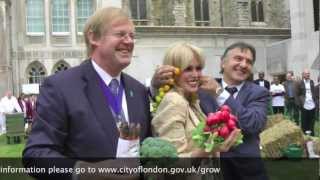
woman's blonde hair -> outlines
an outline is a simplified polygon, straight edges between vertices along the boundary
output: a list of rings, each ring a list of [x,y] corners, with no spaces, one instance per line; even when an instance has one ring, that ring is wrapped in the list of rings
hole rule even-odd
[[[205,64],[204,57],[203,53],[201,49],[195,46],[188,43],[182,42],[181,42],[173,44],[171,47],[170,46],[166,52],[163,63],[165,65],[170,65],[178,68],[182,71],[188,67],[191,63],[194,58],[198,61],[201,67],[202,68],[203,68]],[[190,103],[194,104],[198,98],[196,92],[195,94],[191,94],[191,96],[185,96]],[[182,94],[184,94],[182,89],[176,84],[175,85],[175,89]]]
[[[127,21],[131,22],[130,18],[126,12],[119,8],[113,7],[105,7],[107,8],[102,8],[96,11],[93,15],[89,17],[84,27],[84,31],[83,32],[85,40],[87,53],[87,56],[90,57],[93,51],[93,47],[90,42],[88,36],[90,31],[94,34],[94,38],[98,39],[106,33],[110,27],[111,23],[115,21]]]
[[[201,49],[195,46],[188,43],[183,42],[179,42],[174,44],[170,47],[167,50],[165,54],[163,64],[166,65],[170,65],[178,68],[182,71],[189,66],[194,58],[199,61],[200,64],[203,69],[205,62],[203,53]]]

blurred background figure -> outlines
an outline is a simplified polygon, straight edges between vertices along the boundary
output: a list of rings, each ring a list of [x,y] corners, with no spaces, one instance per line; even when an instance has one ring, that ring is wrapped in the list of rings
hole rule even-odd
[[[0,134],[1,134],[6,132],[5,121],[5,114],[8,113],[22,112],[21,108],[18,102],[17,98],[12,95],[11,91],[7,91],[5,94],[5,95],[0,101],[0,127],[1,125]]]
[[[264,79],[265,73],[264,75],[264,71],[263,73],[262,71],[258,73],[258,79],[255,80],[254,83],[260,86],[267,88],[269,91],[270,89],[270,82]]]
[[[297,102],[295,101],[296,91],[296,81],[294,81],[293,76],[294,75],[292,71],[288,71],[286,75],[286,80],[283,84],[286,93],[285,94],[285,107],[286,111],[290,118],[292,120],[297,124],[299,124],[299,109],[297,106]]]
[[[271,86],[270,88],[270,92],[272,97],[272,106],[273,112],[274,114],[281,113],[279,114],[284,114],[284,103],[285,89],[283,85],[281,84],[280,83],[279,78],[276,76],[274,76],[273,81],[274,82]]]
[[[317,79],[317,83],[318,83],[315,87],[315,95],[316,99],[315,97],[316,103],[316,121],[320,121],[320,115],[318,114],[320,114],[319,110],[320,112],[320,106],[319,108],[320,104],[319,105],[320,98],[319,100],[320,96],[320,74],[319,74]]]
[[[310,73],[309,69],[305,69],[302,74],[303,79],[297,83],[297,89],[296,98],[299,104],[299,107],[301,111],[301,121],[302,129],[306,134],[306,131],[311,131],[311,135],[314,136],[314,125],[315,121],[316,105],[315,86],[313,80],[310,79]]]

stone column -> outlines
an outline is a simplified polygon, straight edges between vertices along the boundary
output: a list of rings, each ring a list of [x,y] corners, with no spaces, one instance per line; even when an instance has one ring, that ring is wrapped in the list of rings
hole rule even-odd
[[[10,88],[10,71],[8,62],[9,50],[8,38],[9,38],[7,27],[7,21],[6,16],[7,18],[6,11],[6,5],[5,1],[0,0],[0,38],[2,42],[0,44],[0,96],[1,98],[4,94],[4,92]]]
[[[237,3],[237,9],[239,21],[239,24],[237,24],[241,27],[248,27],[249,25],[250,20],[249,11],[249,0],[238,0]]]
[[[45,29],[46,43],[46,47],[50,47],[51,39],[50,40],[51,34],[51,32],[50,28],[51,30],[50,24],[51,26],[51,16],[50,11],[51,5],[49,0],[45,0],[44,2],[44,6],[45,12],[44,10],[45,16]]]
[[[210,16],[210,24],[211,26],[215,26],[218,27],[223,26],[222,17],[222,10],[221,6],[223,5],[220,4],[220,0],[211,0],[213,1],[209,1],[209,5],[210,9],[209,8]]]

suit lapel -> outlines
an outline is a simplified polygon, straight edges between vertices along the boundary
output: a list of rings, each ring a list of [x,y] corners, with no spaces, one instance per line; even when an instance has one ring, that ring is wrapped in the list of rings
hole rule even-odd
[[[245,100],[247,95],[247,94],[246,90],[248,86],[248,82],[246,81],[245,81],[242,87],[238,93],[236,99],[239,100],[239,103],[240,101],[242,105]]]
[[[109,139],[112,147],[113,153],[116,154],[115,149],[116,151],[118,136],[119,138],[119,133],[117,129],[115,121],[111,112],[108,106],[108,105],[107,101],[99,84],[99,78],[90,61],[85,64],[84,65],[84,79],[86,83],[84,90],[86,94],[91,107],[96,118],[96,119],[93,116],[92,120],[94,120],[95,119],[100,125],[103,130],[106,134],[107,139]]]

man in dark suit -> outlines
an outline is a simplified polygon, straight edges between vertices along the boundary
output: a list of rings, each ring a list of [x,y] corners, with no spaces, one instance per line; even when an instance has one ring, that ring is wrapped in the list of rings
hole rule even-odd
[[[86,161],[99,161],[103,160],[102,167],[114,167],[121,166],[109,158],[116,158],[118,150],[125,149],[131,144],[118,145],[119,135],[117,124],[119,121],[141,124],[140,141],[149,135],[150,125],[148,93],[145,87],[135,79],[121,71],[130,64],[134,46],[134,27],[133,23],[125,12],[118,8],[104,8],[97,11],[88,19],[84,32],[85,40],[89,59],[80,65],[65,71],[49,77],[43,82],[37,102],[37,106],[35,118],[31,133],[23,153],[25,167],[45,167],[49,168],[54,166],[58,168],[66,168],[94,166],[102,162],[90,163]],[[54,179],[71,178],[72,173],[62,174],[55,173],[60,178],[49,176]],[[40,158],[53,158],[59,158],[52,162],[44,161]],[[116,83],[116,94],[113,91],[111,84]],[[103,174],[108,177],[113,179],[112,175],[108,174]],[[40,173],[39,177],[43,178]]]
[[[217,111],[216,110],[221,106],[225,104],[231,107],[232,111],[238,118],[238,125],[244,136],[244,142],[238,146],[225,153],[221,153],[222,163],[222,171],[224,176],[224,180],[268,180],[262,160],[260,158],[260,153],[259,142],[260,144],[259,134],[263,129],[266,123],[267,117],[267,109],[269,98],[269,93],[267,89],[259,86],[247,80],[251,73],[253,65],[255,61],[255,49],[250,44],[239,42],[228,47],[221,58],[221,71],[223,78],[217,81],[215,79],[208,77],[203,77],[201,87],[205,92],[206,94],[199,90],[200,105],[205,113]],[[157,71],[153,79],[153,86],[157,86],[157,83],[164,83],[172,76],[174,69],[167,66]]]
[[[267,118],[267,109],[269,98],[268,90],[246,80],[252,71],[252,68],[255,61],[255,48],[246,43],[239,42],[228,47],[221,58],[221,71],[223,76],[220,84],[212,79],[205,78],[202,88],[210,92],[216,99],[219,105],[220,106],[225,104],[231,107],[233,113],[237,115],[239,124],[238,125],[244,135],[244,142],[230,151],[225,153],[221,153],[222,161],[222,170],[225,180],[266,180],[267,178],[263,163],[260,157],[260,150],[259,145],[260,141],[259,136],[265,125]],[[200,102],[206,101],[205,99],[201,99]]]
[[[254,83],[260,86],[267,88],[269,91],[270,89],[270,82],[264,79],[265,73],[264,75],[264,71],[263,73],[262,71],[258,73],[258,77],[259,77],[258,79],[254,80]]]
[[[302,72],[303,79],[297,83],[296,97],[298,104],[299,107],[301,111],[301,120],[302,130],[303,130],[305,134],[307,131],[311,131],[311,135],[314,136],[314,130],[315,116],[317,104],[316,103],[316,97],[315,86],[313,80],[310,79],[310,72],[308,69],[304,69],[303,74]]]

